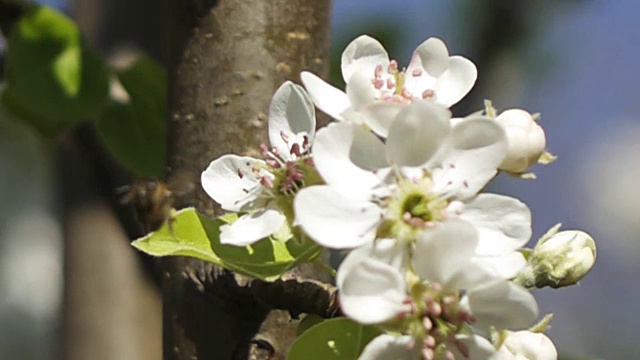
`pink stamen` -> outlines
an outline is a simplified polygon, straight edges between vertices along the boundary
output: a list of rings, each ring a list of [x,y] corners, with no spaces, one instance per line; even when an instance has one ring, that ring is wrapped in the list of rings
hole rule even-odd
[[[240,179],[241,179],[245,176],[244,175],[241,169],[238,168],[237,171],[237,173]]]
[[[414,69],[412,72],[412,76],[417,77],[421,76],[423,72],[422,71],[421,69]]]
[[[374,78],[376,79],[372,79],[372,83],[375,89],[379,90],[383,87],[385,83],[383,79],[379,78]]]
[[[393,89],[395,87],[395,83],[394,82],[391,78],[387,78],[387,82],[386,83],[387,89]]]
[[[432,335],[431,337],[430,335],[425,338],[424,343],[425,348],[427,348],[434,349],[436,345],[436,340]],[[426,329],[429,330],[431,329]]]
[[[388,66],[388,72],[391,74],[393,74],[397,72],[398,70],[398,65],[396,60],[391,60]]]
[[[266,164],[272,168],[278,168],[280,167],[280,163],[277,161],[273,159],[268,159],[264,162],[268,163]]]
[[[300,145],[298,143],[294,143],[291,148],[290,150],[290,154],[297,156],[295,157],[300,157],[301,155]]]
[[[413,95],[406,89],[403,89],[402,92],[402,97],[408,100],[412,100],[413,99]]]
[[[426,89],[422,94],[422,99],[433,99],[435,96],[435,91],[431,89]]]
[[[379,65],[376,66],[374,70],[374,75],[376,78],[380,78],[382,74],[383,68],[383,66],[379,64]]]
[[[425,360],[431,360],[435,359],[435,354],[434,350],[429,348],[426,348],[421,351],[422,359]]]
[[[272,189],[274,188],[274,184],[272,180],[268,177],[267,176],[263,176],[260,181],[261,185],[265,186],[266,187]]]
[[[263,143],[259,145],[259,149],[263,157],[268,157],[269,149],[269,147],[265,144]],[[248,163],[247,165],[249,165]]]
[[[430,331],[433,327],[433,323],[429,317],[424,317],[422,321],[422,324],[424,328],[426,331]]]

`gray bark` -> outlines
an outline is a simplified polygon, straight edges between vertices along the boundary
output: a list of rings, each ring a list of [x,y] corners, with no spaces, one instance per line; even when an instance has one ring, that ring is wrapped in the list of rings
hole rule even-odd
[[[202,191],[199,180],[201,173],[212,160],[226,153],[253,154],[259,143],[266,141],[265,121],[271,96],[284,80],[299,81],[299,72],[306,69],[322,75],[326,74],[328,65],[330,1],[280,0],[184,0],[169,2],[170,25],[169,166],[169,182],[178,185],[177,207],[194,206],[203,213],[213,216],[220,213],[212,200]],[[278,306],[264,300],[265,287],[253,286],[250,280],[196,260],[180,258],[162,260],[164,313],[164,359],[234,359],[259,358],[284,359],[295,334],[296,321],[291,320],[288,312],[275,310]],[[308,265],[297,273],[313,278],[320,276]]]

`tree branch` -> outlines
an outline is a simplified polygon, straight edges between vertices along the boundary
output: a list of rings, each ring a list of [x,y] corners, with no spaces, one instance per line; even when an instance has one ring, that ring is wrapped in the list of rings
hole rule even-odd
[[[194,206],[202,213],[212,216],[218,211],[200,186],[200,174],[212,160],[226,153],[252,154],[259,144],[266,141],[265,121],[272,93],[286,80],[298,81],[299,72],[304,69],[325,75],[328,65],[330,0],[185,0],[168,2],[171,24],[170,28],[169,145],[169,182],[178,183],[176,207]],[[278,304],[283,307],[284,290],[297,287],[286,281],[267,284],[251,283],[244,278],[194,259],[173,258],[162,260],[164,311],[164,359],[236,359],[257,358],[284,359],[295,334],[296,321],[292,321],[287,312],[269,311]],[[307,264],[296,274],[317,279],[320,275]],[[308,282],[301,286],[311,293]]]

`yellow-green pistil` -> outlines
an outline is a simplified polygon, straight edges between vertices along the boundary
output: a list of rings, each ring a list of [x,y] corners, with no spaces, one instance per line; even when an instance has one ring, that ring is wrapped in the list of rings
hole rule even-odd
[[[433,183],[427,173],[420,180],[412,180],[402,177],[397,182],[397,190],[394,195],[384,200],[383,206],[387,209],[384,221],[379,229],[378,234],[378,238],[394,238],[404,240],[414,241],[419,232],[443,220],[445,210],[448,204],[447,200],[435,194],[431,191]]]

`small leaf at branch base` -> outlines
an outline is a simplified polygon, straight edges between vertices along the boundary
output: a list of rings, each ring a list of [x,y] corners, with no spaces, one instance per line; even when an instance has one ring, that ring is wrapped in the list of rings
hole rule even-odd
[[[163,225],[160,229],[134,241],[132,245],[141,251],[154,256],[188,256],[214,263],[236,272],[257,278],[270,281],[276,280],[284,273],[302,262],[309,261],[321,254],[322,249],[312,242],[299,244],[292,240],[286,242],[270,239],[263,239],[249,247],[237,247],[220,243],[220,227],[228,223],[221,218],[210,219],[200,214],[193,208],[189,208],[178,211],[172,220],[171,229],[168,224]],[[222,218],[229,220],[228,216]]]
[[[302,333],[296,340],[292,346],[287,358],[289,360],[356,360],[364,348],[372,339],[381,334],[380,330],[375,327],[362,325],[346,318],[337,318],[324,321],[310,328]]]

